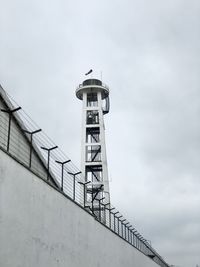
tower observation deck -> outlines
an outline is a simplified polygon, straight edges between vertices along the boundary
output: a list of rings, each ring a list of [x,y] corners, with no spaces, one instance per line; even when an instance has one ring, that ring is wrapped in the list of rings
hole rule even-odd
[[[82,172],[85,177],[86,187],[86,199],[85,201],[92,210],[94,214],[98,215],[99,211],[101,213],[103,208],[101,206],[101,211],[99,209],[99,200],[106,204],[110,203],[109,182],[108,177],[107,160],[106,153],[105,138],[104,115],[109,112],[109,88],[98,79],[88,79],[81,83],[76,90],[76,94],[77,98],[83,101],[82,112],[82,131],[81,162],[81,166]]]

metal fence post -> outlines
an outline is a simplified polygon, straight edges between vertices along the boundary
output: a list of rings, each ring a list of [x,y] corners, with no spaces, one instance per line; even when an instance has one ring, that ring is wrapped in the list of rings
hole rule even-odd
[[[84,209],[86,207],[85,203],[86,205],[86,185],[92,182],[90,181],[86,182],[85,183],[83,182],[77,182],[82,185],[83,185],[84,194],[83,192],[84,196],[83,195],[84,198]]]
[[[63,191],[63,187],[64,175],[64,166],[65,164],[70,162],[72,160],[63,161],[65,162],[58,161],[56,160],[55,162],[61,165],[61,191]]]
[[[75,188],[76,188],[75,184],[76,180],[76,175],[79,175],[81,172],[74,173],[68,172],[68,174],[72,175],[73,179],[73,200],[75,201],[76,194],[74,193],[76,193]]]
[[[36,130],[31,132],[25,129],[23,131],[28,134],[30,134],[30,147],[29,162],[29,168],[31,168],[32,161],[32,157],[33,143],[33,135],[42,131],[41,129]]]
[[[50,152],[53,150],[58,148],[58,146],[55,146],[50,148],[42,147],[41,148],[41,149],[46,150],[48,154],[47,163],[47,182],[49,180],[50,172],[49,173],[50,165]]]
[[[120,218],[124,217],[122,215],[118,217],[117,216],[118,222],[118,235],[120,235],[119,226],[119,222],[121,222]]]
[[[137,230],[136,230],[134,231],[133,232],[133,245],[136,247],[137,238],[136,237]]]
[[[20,107],[10,110],[1,109],[1,111],[8,114],[9,118],[8,126],[8,130],[7,145],[7,152],[9,152],[10,145],[10,141],[11,127],[11,121],[13,113],[18,111],[22,108]]]
[[[127,225],[129,225],[129,223],[128,221],[125,225],[124,223],[125,229],[125,240],[127,240]]]
[[[130,229],[132,226],[131,225],[127,227],[128,231],[128,241],[130,244]]]
[[[112,229],[111,224],[111,211],[115,209],[116,208],[110,208],[109,211],[109,228]]]
[[[100,202],[106,198],[104,197],[100,199],[98,199],[99,205],[99,221],[101,222],[102,221],[101,218],[101,205],[102,203]]]
[[[124,226],[123,228],[124,224],[124,221],[125,223],[126,219],[122,220],[121,221],[121,226],[122,238],[124,238]]]
[[[116,232],[116,219],[115,221],[116,217],[116,214],[119,214],[118,210],[117,212],[113,213],[111,214],[113,214],[114,222],[114,232]]]
[[[109,208],[105,207],[108,206],[110,206],[110,203],[105,203],[107,204],[102,203],[103,207],[104,205],[105,212],[107,209],[109,213]],[[106,225],[107,218],[106,211],[105,214],[105,223]]]
[[[133,226],[131,229],[130,227],[130,233],[131,243],[133,246],[133,231],[135,228]]]

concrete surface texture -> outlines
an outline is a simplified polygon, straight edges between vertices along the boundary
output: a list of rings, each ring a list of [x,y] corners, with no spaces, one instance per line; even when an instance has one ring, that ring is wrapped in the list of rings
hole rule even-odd
[[[17,162],[0,149],[0,267],[7,267],[81,267],[159,267],[156,263],[123,240],[99,223],[88,213],[24,167]]]

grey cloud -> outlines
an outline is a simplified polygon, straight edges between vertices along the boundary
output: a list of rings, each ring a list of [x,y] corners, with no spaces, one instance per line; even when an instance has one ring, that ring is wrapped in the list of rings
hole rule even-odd
[[[66,153],[78,166],[80,161],[81,102],[76,99],[74,92],[76,87],[84,78],[84,73],[92,67],[98,78],[103,70],[103,79],[111,88],[111,112],[105,117],[107,148],[111,190],[113,202],[133,223],[144,236],[150,239],[159,252],[169,263],[184,267],[200,265],[199,219],[200,197],[199,161],[200,155],[200,138],[199,115],[200,111],[199,70],[200,66],[199,55],[200,35],[199,31],[200,21],[200,1],[170,0],[166,2],[158,0],[92,1],[88,0],[84,1],[48,1],[2,0],[0,14],[0,81],[3,86]]]

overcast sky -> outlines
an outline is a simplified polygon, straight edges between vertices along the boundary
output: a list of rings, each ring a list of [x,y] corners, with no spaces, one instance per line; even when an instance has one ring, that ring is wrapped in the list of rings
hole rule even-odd
[[[200,103],[200,0],[170,0],[166,1],[156,0],[73,0],[0,0],[0,83],[24,109],[76,164],[80,166],[81,124],[81,101],[75,98],[75,88],[84,78],[84,73],[91,69],[95,69],[94,76],[98,78],[103,71],[103,81],[110,86],[111,110],[105,119],[108,162],[112,202],[152,244],[168,263],[183,267],[196,267],[200,262],[200,129],[199,121]]]

